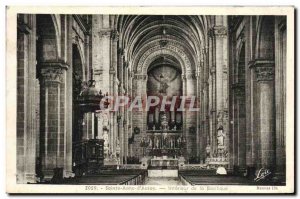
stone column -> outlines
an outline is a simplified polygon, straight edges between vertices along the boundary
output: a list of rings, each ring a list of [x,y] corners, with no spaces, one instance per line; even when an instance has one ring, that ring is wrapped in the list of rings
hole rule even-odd
[[[235,160],[237,166],[239,167],[239,171],[243,173],[246,168],[246,120],[245,116],[246,116],[245,110],[246,112],[245,103],[245,85],[243,84],[238,84],[238,83],[233,85],[235,101],[235,105],[236,107],[234,108],[235,112],[234,119],[234,128],[235,126],[234,132],[236,136],[234,137],[236,145],[235,144],[234,149],[236,152]]]
[[[214,37],[215,41],[215,80],[215,90],[213,93],[217,96],[215,97],[216,109],[216,117],[217,123],[213,126],[217,129],[222,127],[224,131],[225,137],[225,145],[224,152],[228,150],[228,92],[228,79],[227,55],[228,42],[227,39],[227,23],[226,19],[222,16],[216,16],[216,25],[212,28],[211,33]],[[217,144],[216,139],[214,146],[216,150]],[[213,133],[216,134],[216,130],[214,128]]]
[[[200,117],[201,104],[200,104],[202,100],[200,102],[201,97],[202,97],[200,92],[201,88],[201,78],[199,72],[197,72],[196,79],[197,83],[196,84],[197,89],[196,90],[197,96],[196,98],[197,108],[199,108],[199,111],[197,111],[197,115],[196,130],[196,146],[197,152],[196,154],[199,159],[201,159],[201,155],[200,153],[202,145],[201,132],[200,125],[201,121]]]
[[[132,124],[131,131],[133,131],[136,127],[140,129],[141,132],[138,134],[133,134],[134,136],[133,151],[133,155],[136,157],[140,157],[144,154],[142,154],[142,150],[140,150],[140,142],[142,138],[143,130],[144,128],[146,131],[147,125],[144,124],[147,120],[147,113],[143,113],[145,112],[137,109],[133,109],[132,112]],[[133,78],[133,95],[132,97],[134,98],[138,96],[142,97],[145,96],[146,92],[146,86],[147,76],[142,74],[136,74]]]
[[[209,129],[209,144],[207,148],[208,149],[210,150],[210,156],[212,156],[216,147],[215,145],[216,139],[215,141],[216,127],[216,83],[215,81],[216,77],[215,56],[215,38],[213,33],[213,29],[212,28],[209,32],[209,41],[208,58],[209,72],[208,70],[209,75],[208,80],[207,79],[209,85],[208,90],[208,103]]]
[[[110,75],[110,87],[109,94],[112,96],[117,96],[118,92],[117,85],[117,74],[118,68],[117,70],[118,58],[118,49],[119,33],[117,30],[113,30],[111,33],[111,56]],[[117,129],[116,127],[117,125],[116,120],[116,116],[117,118],[116,112],[111,112],[110,116],[110,144],[111,152],[115,157],[116,153],[116,143],[117,145],[116,138]]]
[[[270,60],[257,60],[254,64],[256,75],[257,84],[258,90],[258,96],[259,104],[257,105],[260,111],[259,120],[259,125],[260,147],[260,151],[261,167],[268,169],[274,169],[275,165],[275,147],[274,149],[275,143],[275,104],[274,81],[274,61]]]
[[[64,167],[64,132],[61,132],[61,110],[63,102],[61,102],[61,84],[63,81],[66,68],[67,69],[66,65],[58,62],[56,63],[51,63],[44,63],[40,65],[41,69],[40,73],[42,86],[41,87],[41,133],[40,137],[41,139],[40,150],[42,162],[42,170],[46,180],[53,177],[53,169],[55,168]]]
[[[187,74],[186,75],[186,95],[189,99],[187,101],[187,105],[185,113],[185,118],[186,116],[185,122],[186,122],[185,126],[184,131],[186,131],[187,151],[188,154],[191,158],[192,156],[195,157],[196,155],[196,132],[191,132],[191,129],[193,129],[197,128],[196,123],[197,116],[195,111],[190,111],[189,106],[190,108],[190,103],[193,103],[190,97],[195,97],[196,95],[195,90],[196,92],[196,86],[195,88],[196,82],[196,77],[194,73],[189,73]]]
[[[26,15],[26,14],[18,16],[17,52],[17,128],[17,151],[16,155],[17,159],[17,176],[17,183],[36,183],[36,159],[38,156],[35,149],[38,149],[36,139],[39,139],[39,126],[38,122],[39,120],[38,116],[39,112],[39,83],[36,77],[36,59],[35,55],[36,49],[36,22],[35,15]]]
[[[124,154],[123,145],[123,123],[122,116],[120,115],[117,116],[118,133],[118,137],[117,142],[119,144],[117,144],[120,151],[119,152],[120,164],[123,164],[123,159],[124,155],[122,154]]]
[[[124,119],[123,123],[124,133],[124,143],[123,141],[124,147],[124,164],[128,163],[127,162],[128,150],[128,108],[126,105],[124,108]],[[128,65],[127,61],[124,65],[124,93],[128,98],[128,80],[129,72],[128,74],[129,68],[128,69]]]
[[[73,129],[76,128],[73,124],[73,118],[75,122],[75,120],[73,112],[73,107],[75,110],[75,107],[73,103],[73,67],[69,67],[67,71],[66,70],[65,92],[65,112],[65,123],[65,136],[64,141],[65,149],[64,153],[65,159],[65,163],[64,170],[65,168],[64,177],[73,177],[75,173],[72,173],[73,157],[72,158],[73,148],[73,140],[76,140],[73,137]],[[69,65],[73,65],[72,60],[72,55],[73,51],[71,47],[72,45],[73,36],[74,35],[70,34],[73,30],[73,24],[72,22],[74,19],[72,15],[67,15],[69,16],[65,16],[66,20],[66,25],[65,29],[66,39],[67,44],[65,48],[66,54],[65,53],[65,58],[68,63],[72,63]],[[69,117],[71,113],[72,117]]]

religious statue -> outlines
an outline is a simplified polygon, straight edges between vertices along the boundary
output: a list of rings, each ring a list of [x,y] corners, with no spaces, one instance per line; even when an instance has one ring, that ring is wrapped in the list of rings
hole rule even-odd
[[[217,140],[218,146],[224,146],[225,135],[223,131],[223,127],[222,126],[218,128],[217,133]]]
[[[174,139],[170,138],[170,148],[173,149],[174,148],[173,144],[173,140]]]
[[[109,152],[109,146],[108,141],[109,143],[109,137],[107,131],[105,130],[103,135],[104,143],[104,154],[106,158],[108,158]]]
[[[177,142],[178,147],[182,146],[181,145],[181,137],[178,137]]]
[[[167,89],[169,86],[167,83],[167,78],[166,80],[162,74],[160,76],[160,86],[159,93],[167,94],[165,93],[167,93]]]
[[[206,148],[206,157],[209,158],[210,156],[210,152],[211,152],[209,144]]]
[[[103,114],[103,125],[104,127],[108,127],[109,123],[108,116],[107,114]]]
[[[165,113],[163,113],[161,117],[161,126],[162,130],[167,130],[168,128],[168,124],[167,117]]]
[[[160,147],[160,141],[158,137],[156,140],[156,148],[159,149]]]
[[[152,148],[152,139],[150,137],[148,138],[149,148]]]

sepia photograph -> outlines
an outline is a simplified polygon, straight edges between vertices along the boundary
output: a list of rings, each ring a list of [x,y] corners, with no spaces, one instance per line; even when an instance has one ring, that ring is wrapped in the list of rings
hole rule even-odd
[[[188,9],[183,7],[119,7],[21,7],[7,6],[7,35],[6,68],[7,86],[7,118],[6,147],[7,163],[6,192],[11,193],[140,193],[224,193],[294,193],[294,18],[294,7],[196,7]]]

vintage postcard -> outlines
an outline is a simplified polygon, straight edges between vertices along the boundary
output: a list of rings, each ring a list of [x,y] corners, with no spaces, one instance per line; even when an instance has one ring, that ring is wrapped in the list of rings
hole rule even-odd
[[[279,193],[294,193],[294,157],[294,7],[54,7],[21,7],[7,6],[7,54],[6,58],[7,98],[7,163],[6,192],[11,193],[112,193],[128,193],[132,194],[151,193],[189,194],[218,193]]]

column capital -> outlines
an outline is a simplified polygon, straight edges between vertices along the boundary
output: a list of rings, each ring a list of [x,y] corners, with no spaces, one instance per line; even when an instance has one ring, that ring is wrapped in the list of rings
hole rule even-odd
[[[55,61],[56,62],[47,62],[39,63],[40,71],[40,77],[42,78],[42,82],[46,83],[51,82],[57,83],[61,83],[63,78],[62,73],[63,75],[64,70],[67,70],[68,66],[64,63]]]
[[[254,64],[251,66],[255,68],[256,76],[258,82],[261,81],[272,81],[274,80],[275,72],[274,61],[272,60],[257,60],[253,63]]]
[[[213,37],[213,36],[218,37],[226,37],[228,32],[227,29],[227,27],[220,25],[216,26],[215,26],[211,28],[208,32],[208,36]]]

